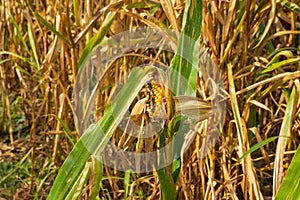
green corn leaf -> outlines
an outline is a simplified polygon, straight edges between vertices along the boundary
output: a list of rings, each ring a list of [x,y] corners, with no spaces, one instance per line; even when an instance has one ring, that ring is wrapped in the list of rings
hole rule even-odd
[[[72,46],[70,42],[69,42],[67,38],[66,38],[59,32],[49,23],[41,16],[36,12],[34,12],[35,15],[38,20],[51,31],[60,38],[63,42],[69,46]]]
[[[107,33],[108,32],[113,21],[116,13],[114,12],[112,12],[108,14],[103,23],[101,27],[98,31],[96,35],[93,36],[84,49],[79,61],[78,64],[79,67],[83,65],[86,60],[95,47],[100,44],[104,37]]]
[[[244,153],[242,157],[239,158],[238,162],[239,162],[249,154],[250,154],[260,148],[273,141],[277,139],[278,137],[279,136],[275,136],[273,137],[267,138],[267,139],[255,144],[255,145],[252,146],[249,150]]]
[[[180,37],[179,44],[174,61],[171,68],[171,82],[170,82],[172,90],[175,96],[184,95],[193,96],[195,95],[197,72],[197,68],[198,62],[197,58],[199,47],[199,39],[201,31],[201,27],[202,15],[202,1],[195,1],[187,0],[186,5],[185,12],[183,17],[183,21],[182,28],[183,26],[182,34]]]
[[[35,69],[37,73],[38,70],[40,70],[40,67],[38,55],[36,49],[36,47],[33,35],[32,32],[31,25],[28,21],[28,31],[29,41],[31,48],[33,52],[33,54],[35,61],[36,65],[34,65],[38,68]]]
[[[275,198],[275,200],[288,199],[300,199],[300,169],[300,149],[299,146],[289,167],[287,174],[282,183],[279,189]]]
[[[101,182],[103,175],[103,166],[102,161],[97,158],[92,158],[93,168],[93,184],[90,199],[96,199],[99,193],[100,188],[101,186]]]
[[[28,54],[31,55],[30,51],[22,35],[22,33],[17,23],[13,17],[14,16],[10,15],[9,18],[12,22],[17,32],[18,37],[20,40],[23,46]]]
[[[73,149],[65,161],[56,178],[47,199],[52,200],[61,200],[75,195],[74,190],[71,189],[78,179],[84,168],[88,158],[92,155],[99,155],[105,148],[117,126],[123,118],[129,107],[144,84],[150,80],[150,76],[146,76],[154,67],[148,66],[142,69],[137,68],[132,71],[126,83],[120,91],[111,105],[106,111],[102,119],[98,122],[90,126],[85,132],[79,141],[75,145]]]
[[[274,70],[284,66],[287,65],[289,65],[295,63],[300,62],[300,58],[293,58],[285,60],[278,62],[277,62],[273,64],[272,64],[262,71],[261,74],[263,74]]]

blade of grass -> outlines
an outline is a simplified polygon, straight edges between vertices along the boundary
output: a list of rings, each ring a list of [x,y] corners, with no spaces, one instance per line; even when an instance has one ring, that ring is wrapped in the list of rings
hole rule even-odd
[[[55,115],[53,116],[58,120],[60,124],[63,128],[65,134],[68,139],[68,140],[71,144],[73,147],[75,144],[76,138],[73,136],[72,131],[71,131],[63,120]]]
[[[254,145],[247,151],[241,156],[237,162],[239,162],[243,159],[248,155],[260,148],[273,141],[277,139],[278,137],[279,136],[276,136],[268,138],[267,139],[262,141],[262,142],[257,143]]]
[[[279,57],[282,56],[286,57],[288,59],[293,58],[294,55],[293,54],[291,50],[284,50],[284,48],[283,48],[279,50],[278,50],[269,56],[272,56],[273,57],[271,61],[268,63],[267,68],[270,65],[275,63],[279,61]],[[298,48],[293,49],[295,50]],[[273,56],[274,54],[274,58]]]
[[[254,48],[257,48],[264,40],[268,33],[275,18],[276,10],[276,2],[275,0],[271,0],[271,10],[270,15],[269,15],[267,24],[261,37],[258,43]]]
[[[35,15],[38,20],[52,32],[60,38],[63,42],[69,46],[73,46],[71,44],[66,37],[65,37],[59,32],[49,23],[41,16],[36,12],[34,12]]]
[[[92,164],[93,169],[92,173],[93,182],[91,192],[90,199],[96,199],[96,198],[98,195],[100,190],[102,177],[103,177],[103,165],[101,161],[95,158],[92,158],[92,160],[93,166]]]
[[[273,196],[275,197],[276,194],[279,188],[282,181],[283,175],[283,157],[286,145],[287,145],[287,137],[289,137],[291,133],[290,131],[292,126],[292,123],[293,115],[295,111],[299,96],[298,92],[296,88],[297,87],[293,87],[292,92],[288,100],[288,102],[287,106],[281,127],[279,135],[280,136],[278,140],[277,145],[274,164],[273,185]]]
[[[169,172],[167,167],[166,167],[158,170],[157,172],[159,179],[161,190],[161,196],[162,200],[171,200],[176,199],[176,185],[173,180],[171,173]]]
[[[21,71],[23,73],[28,76],[32,76],[33,75],[26,70],[20,66],[19,65],[15,65],[14,67]]]
[[[236,42],[237,38],[241,31],[244,24],[245,18],[246,20],[247,13],[245,12],[242,16],[242,17],[239,23],[234,32],[234,34],[232,38],[226,46],[226,48],[225,48],[223,57],[222,57],[219,65],[222,66],[223,66],[227,58],[230,51],[233,47],[234,43]]]
[[[20,40],[22,44],[25,49],[26,52],[30,55],[31,55],[30,51],[22,35],[22,33],[17,23],[13,17],[13,16],[10,15],[9,18],[12,22],[17,32],[18,37]]]
[[[161,190],[161,199],[164,200],[170,199],[171,200],[176,199],[176,185],[173,178],[170,167],[169,165],[158,170],[157,171],[158,176]],[[160,132],[160,145],[163,146],[166,144],[166,137],[167,133],[165,129],[161,134]],[[168,152],[164,152],[159,156],[160,163],[164,163],[166,158],[164,155],[165,154],[169,153]]]
[[[275,200],[288,199],[300,199],[300,169],[300,149],[298,146],[298,149],[295,154],[291,163],[288,169],[288,170],[287,174],[282,183],[275,198]]]
[[[35,68],[36,72],[40,70],[40,68],[39,59],[37,54],[35,42],[33,36],[30,22],[28,22],[28,31],[29,41],[31,48],[33,52],[33,54],[37,68],[36,69]]]
[[[116,12],[110,12],[106,17],[100,29],[98,30],[97,34],[93,36],[84,49],[82,54],[78,63],[79,68],[82,66],[85,61],[92,50],[102,41],[104,37],[107,33],[108,32],[116,14]]]
[[[131,198],[127,195],[129,194],[130,180],[131,173],[135,173],[130,169],[125,172],[124,181],[124,199],[126,200]]]
[[[122,6],[123,2],[123,0],[121,0],[114,2],[110,2],[110,4],[106,6],[97,12],[95,15],[84,28],[75,38],[74,40],[74,44],[77,45],[80,40],[86,35],[89,30],[91,30],[96,21],[106,12],[114,8],[116,9]]]
[[[8,59],[0,60],[0,64],[2,64],[11,60],[11,58],[6,58]]]
[[[38,66],[36,66],[36,64],[32,62],[27,58],[24,57],[12,52],[6,51],[2,51],[1,50],[0,55],[5,54],[10,55],[14,57],[18,58],[23,61],[26,62],[30,65],[34,67],[34,68],[38,68]]]
[[[182,25],[182,34],[179,40],[179,44],[174,61],[171,68],[171,82],[170,82],[172,90],[175,96],[182,95],[194,95],[196,86],[196,82],[198,65],[198,61],[199,39],[201,31],[201,23],[199,24],[202,20],[202,1],[195,1],[187,0]],[[194,91],[189,91],[190,88]]]
[[[285,60],[272,64],[262,71],[261,74],[263,74],[274,70],[278,68],[282,67],[286,65],[290,65],[291,64],[300,62],[300,58],[293,58]]]
[[[0,184],[1,184],[7,179],[11,176],[17,171],[21,169],[19,168],[22,168],[22,166],[28,158],[33,151],[33,148],[31,148],[26,154],[19,162],[15,164],[14,168],[13,168],[8,172],[6,176],[2,177],[0,180]]]
[[[237,126],[238,140],[240,145],[238,146],[240,155],[241,157],[244,153],[244,148],[243,150],[244,140],[245,142],[243,131],[241,119],[240,113],[238,105],[238,101],[236,97],[235,87],[234,83],[234,79],[232,69],[232,65],[230,64],[228,64],[228,77],[229,83],[230,99],[233,112],[236,126]]]
[[[84,168],[81,172],[80,177],[79,175],[76,181],[72,186],[69,192],[67,197],[64,199],[67,200],[79,199],[81,193],[84,186],[87,182],[90,174],[90,170],[91,164],[90,162],[87,162]]]
[[[249,145],[248,143],[248,139],[245,137],[247,134],[244,120],[241,117],[239,109],[239,106],[236,94],[232,69],[232,65],[228,63],[228,79],[229,83],[230,99],[236,125],[238,138],[238,152],[239,156],[243,156],[246,149]],[[256,199],[263,199],[262,193],[261,192],[259,188],[258,181],[253,170],[253,164],[251,160],[251,158],[249,154],[248,153],[242,161],[242,163],[243,171],[247,178],[248,179],[244,180],[248,182],[248,186],[247,190],[254,190],[254,194]]]

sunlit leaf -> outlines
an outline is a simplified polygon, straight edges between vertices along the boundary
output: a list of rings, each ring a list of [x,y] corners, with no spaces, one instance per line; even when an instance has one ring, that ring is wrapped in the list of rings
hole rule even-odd
[[[283,181],[279,189],[275,198],[275,200],[288,199],[300,199],[300,169],[299,171],[300,165],[300,149],[298,146],[298,150],[296,152],[290,165],[286,176]]]
[[[145,83],[151,78],[145,75],[150,72],[153,68],[150,66],[142,69],[137,68],[132,71],[126,83],[120,91],[115,100],[107,110],[101,120],[87,129],[79,141],[75,145],[73,149],[65,161],[56,178],[49,194],[48,199],[63,200],[68,196],[70,197],[75,195],[75,193],[70,194],[71,189],[78,179],[85,165],[88,158],[92,155],[99,155],[103,151],[121,120],[124,116],[137,94]]]
[[[254,145],[239,158],[238,162],[239,162],[248,155],[260,148],[273,141],[277,139],[279,137],[277,136],[273,136],[275,137],[271,137],[264,140],[258,143],[257,143]]]

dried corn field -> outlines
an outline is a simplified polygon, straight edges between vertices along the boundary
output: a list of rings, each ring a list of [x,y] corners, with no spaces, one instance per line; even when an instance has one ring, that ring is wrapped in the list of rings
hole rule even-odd
[[[0,0],[0,160],[0,199],[251,199],[299,199],[299,156],[297,152],[300,136],[300,1],[235,1],[148,0],[140,1],[133,0],[107,1]],[[160,154],[153,160],[146,156],[133,161],[141,163],[136,169],[132,164],[133,160],[122,152],[142,153],[162,150],[166,152],[165,157]],[[175,148],[176,156],[167,154]],[[219,121],[218,126],[213,124],[216,117]],[[169,144],[174,145],[166,150]]]

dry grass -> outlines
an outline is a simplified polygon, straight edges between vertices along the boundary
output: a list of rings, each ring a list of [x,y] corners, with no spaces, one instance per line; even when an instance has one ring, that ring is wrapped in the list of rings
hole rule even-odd
[[[222,134],[214,149],[204,158],[200,158],[198,151],[202,136],[199,134],[184,156],[183,164],[176,187],[179,199],[270,199],[278,189],[299,143],[300,129],[300,101],[297,95],[291,102],[292,89],[299,94],[300,60],[300,27],[299,0],[294,1],[295,9],[291,9],[293,5],[287,5],[278,1],[217,1],[203,0],[201,43],[207,46],[215,63],[219,66],[228,96],[227,113]],[[7,199],[21,199],[46,198],[59,168],[71,150],[73,144],[79,137],[75,128],[72,111],[71,95],[78,71],[78,62],[88,41],[96,34],[103,22],[113,12],[117,13],[106,37],[138,27],[162,27],[177,31],[181,29],[185,2],[177,0],[171,1],[142,1],[128,1],[114,3],[107,1],[72,1],[8,1],[2,0],[0,6],[0,82],[1,99],[0,104],[0,197]],[[169,65],[172,59],[172,54],[165,57],[159,52],[149,50],[148,52],[135,52],[116,61],[103,81],[108,86],[113,85],[128,74],[131,67],[146,62],[155,62]],[[127,192],[131,199],[140,197],[154,199],[160,198],[160,189],[157,173],[144,175],[130,174],[130,184]],[[104,167],[104,176],[100,193],[100,197],[115,199],[124,197],[125,187],[123,173]],[[282,136],[257,150],[240,161],[237,160],[255,144],[274,136]],[[97,100],[97,107],[104,107],[111,99],[111,88],[103,91]],[[89,190],[88,186],[83,190],[82,199],[88,198]],[[56,29],[56,33],[43,23],[42,18]],[[116,134],[114,139],[117,144],[122,136]],[[129,67],[135,55],[138,60]],[[100,119],[103,114],[101,109],[97,114]]]

